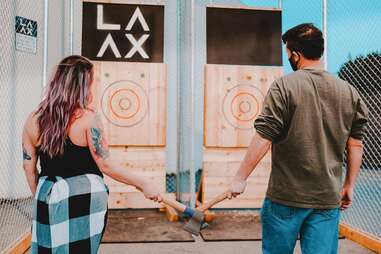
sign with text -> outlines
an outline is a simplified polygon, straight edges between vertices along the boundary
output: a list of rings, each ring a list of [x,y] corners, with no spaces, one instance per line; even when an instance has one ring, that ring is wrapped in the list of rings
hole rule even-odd
[[[16,34],[15,37],[15,46],[16,50],[35,54],[37,51],[37,21],[34,21],[20,16],[16,16],[15,29]]]
[[[113,4],[84,2],[83,7],[82,38],[82,55],[92,60],[105,61],[144,62],[163,62],[164,12],[164,6],[151,5]]]

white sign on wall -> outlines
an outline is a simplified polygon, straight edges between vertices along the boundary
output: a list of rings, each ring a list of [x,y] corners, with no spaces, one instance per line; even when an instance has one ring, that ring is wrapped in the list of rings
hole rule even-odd
[[[36,54],[37,50],[37,21],[34,21],[20,16],[16,16],[15,31],[16,32],[15,37],[15,44],[16,50],[25,52],[30,53]]]

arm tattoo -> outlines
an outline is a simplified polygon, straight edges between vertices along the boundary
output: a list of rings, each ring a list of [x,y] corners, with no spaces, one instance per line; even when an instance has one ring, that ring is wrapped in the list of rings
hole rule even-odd
[[[92,141],[96,151],[96,154],[100,156],[103,159],[107,159],[109,155],[109,151],[105,148],[103,147],[102,140],[102,133],[100,129],[98,128],[92,127],[91,130]]]
[[[23,155],[23,160],[31,160],[31,157],[27,152],[24,146],[25,145],[22,145]]]

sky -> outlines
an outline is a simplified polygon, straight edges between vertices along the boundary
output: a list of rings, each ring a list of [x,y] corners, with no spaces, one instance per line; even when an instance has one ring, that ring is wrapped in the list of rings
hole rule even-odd
[[[328,70],[332,72],[337,73],[341,65],[349,59],[375,51],[381,52],[381,0],[327,0],[328,4],[327,12],[328,44]],[[322,28],[323,13],[322,8],[322,0],[282,0],[282,32],[298,24],[307,22],[314,23],[317,27]],[[253,6],[272,7],[278,5],[278,0],[241,0],[242,3]],[[285,73],[288,73],[292,71],[289,65],[285,50],[283,47],[283,61]]]

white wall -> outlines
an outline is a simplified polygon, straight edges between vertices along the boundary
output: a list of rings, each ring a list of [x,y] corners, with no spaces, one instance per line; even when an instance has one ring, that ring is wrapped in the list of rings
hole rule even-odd
[[[12,1],[0,1],[0,22],[2,25],[2,35],[0,39],[1,50],[0,65],[0,83],[1,87],[0,98],[1,103],[0,112],[0,138],[1,142],[0,149],[0,198],[16,198],[30,196],[30,192],[25,178],[22,166],[22,152],[21,135],[24,122],[28,115],[39,103],[42,87],[43,34],[43,1],[31,1],[16,0]],[[38,21],[37,42],[37,54],[32,54],[15,50],[15,15]]]

